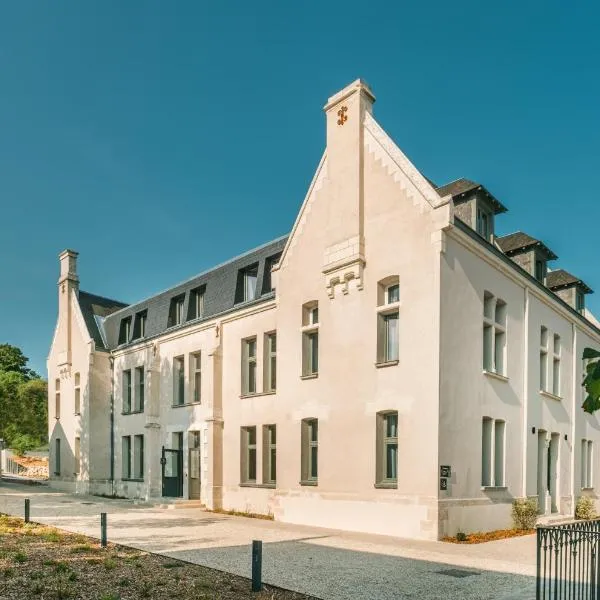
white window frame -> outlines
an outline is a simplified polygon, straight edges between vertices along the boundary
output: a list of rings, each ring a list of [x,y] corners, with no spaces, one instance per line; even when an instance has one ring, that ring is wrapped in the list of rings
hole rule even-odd
[[[319,370],[319,308],[318,301],[312,301],[303,304],[302,311],[302,326],[301,330],[302,342],[302,378],[310,378],[317,377]]]
[[[190,363],[189,367],[191,388],[190,393],[191,402],[197,404],[201,403],[202,395],[202,355],[201,350],[190,354]]]
[[[242,369],[241,384],[241,396],[248,396],[257,394],[258,384],[257,377],[258,371],[257,366],[258,340],[257,336],[252,336],[242,340],[242,356],[241,365]],[[253,347],[253,353],[250,352]]]
[[[496,419],[485,416],[482,419],[482,435],[481,458],[482,462],[481,477],[481,486],[483,489],[488,488],[506,488],[506,421],[503,419]]]
[[[483,366],[484,372],[492,373],[507,378],[507,305],[505,301],[493,295],[493,294],[485,290],[484,296],[483,333]]]
[[[397,364],[399,361],[399,325],[400,295],[399,276],[391,276],[379,282],[378,287],[377,326],[377,352],[376,365]],[[396,340],[392,347],[390,342],[391,324],[395,319],[396,323]]]
[[[264,334],[264,363],[263,386],[265,392],[275,392],[277,385],[276,379],[277,375],[277,335],[275,331],[272,331]]]

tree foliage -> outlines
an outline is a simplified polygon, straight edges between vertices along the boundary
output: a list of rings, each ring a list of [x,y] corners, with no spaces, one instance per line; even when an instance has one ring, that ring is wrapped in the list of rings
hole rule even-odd
[[[21,447],[30,447],[34,442],[37,446],[47,440],[47,383],[43,380],[32,370],[27,367],[28,359],[19,348],[6,344],[0,344],[0,436],[10,446],[16,443]]]
[[[589,361],[586,366],[585,378],[583,382],[587,395],[582,407],[586,413],[592,414],[600,408],[600,352],[592,348],[585,348],[583,354],[583,359]]]

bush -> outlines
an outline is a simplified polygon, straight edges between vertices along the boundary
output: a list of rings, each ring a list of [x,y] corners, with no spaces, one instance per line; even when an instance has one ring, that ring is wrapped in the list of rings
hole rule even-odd
[[[538,515],[538,508],[537,499],[533,498],[524,498],[520,499],[514,499],[512,507],[512,517],[515,528],[521,530],[533,529],[535,527]]]
[[[18,456],[22,456],[28,451],[34,449],[40,445],[40,440],[37,439],[28,434],[17,434],[13,439],[11,444],[13,452]]]
[[[595,506],[594,500],[590,497],[586,496],[582,496],[577,499],[575,510],[575,519],[586,520],[592,519],[596,517]]]
[[[459,542],[464,542],[467,540],[467,536],[464,532],[460,531],[456,533],[456,540]]]

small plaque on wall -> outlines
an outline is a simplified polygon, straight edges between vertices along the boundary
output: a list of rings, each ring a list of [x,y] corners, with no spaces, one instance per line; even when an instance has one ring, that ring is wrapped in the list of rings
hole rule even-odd
[[[444,477],[447,478],[451,477],[451,466],[447,465],[441,465],[440,468],[440,477]]]
[[[441,478],[440,479],[440,490],[445,491],[448,489],[447,478],[443,477]]]

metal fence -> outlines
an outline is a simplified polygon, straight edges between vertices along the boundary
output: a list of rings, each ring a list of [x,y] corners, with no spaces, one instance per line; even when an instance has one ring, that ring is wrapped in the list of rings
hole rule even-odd
[[[537,557],[536,600],[600,600],[600,519],[550,526],[541,526],[537,528]]]

